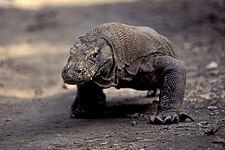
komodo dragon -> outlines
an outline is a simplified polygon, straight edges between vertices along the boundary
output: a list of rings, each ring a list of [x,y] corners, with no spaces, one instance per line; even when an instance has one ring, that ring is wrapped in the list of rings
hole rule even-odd
[[[108,87],[123,88],[132,88],[138,90],[149,90],[158,88],[160,91],[158,109],[157,114],[150,117],[150,123],[155,124],[169,124],[181,122],[188,118],[193,121],[193,120],[189,115],[180,112],[180,110],[184,96],[186,77],[185,67],[183,65],[180,61],[176,59],[173,46],[169,40],[152,29],[148,27],[134,26],[112,22],[103,24],[91,30],[83,36],[79,37],[78,42],[73,45],[70,50],[70,55],[68,61],[61,74],[65,83],[70,84],[76,84],[78,89],[76,98],[71,107],[71,117],[78,118],[89,117],[99,115],[105,110],[106,104],[105,100],[106,98],[103,89]]]

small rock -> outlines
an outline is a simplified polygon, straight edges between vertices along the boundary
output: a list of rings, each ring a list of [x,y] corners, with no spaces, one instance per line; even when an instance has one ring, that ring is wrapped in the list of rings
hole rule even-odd
[[[203,121],[197,124],[201,127],[204,127],[208,125],[208,122],[207,121]]]
[[[219,115],[219,111],[217,111],[213,113],[216,115]]]
[[[108,143],[107,140],[106,142],[100,143],[100,146],[105,145]]]
[[[217,110],[217,107],[215,106],[208,106],[207,108],[211,111]]]
[[[214,61],[213,61],[207,65],[206,68],[209,69],[214,69],[218,68],[218,63],[217,63]]]
[[[143,138],[142,137],[138,137],[135,139],[139,140]]]
[[[211,88],[210,92],[216,93],[217,91],[218,93],[218,88],[214,86],[214,87]]]
[[[133,126],[137,124],[137,122],[136,121],[132,121],[131,126]]]

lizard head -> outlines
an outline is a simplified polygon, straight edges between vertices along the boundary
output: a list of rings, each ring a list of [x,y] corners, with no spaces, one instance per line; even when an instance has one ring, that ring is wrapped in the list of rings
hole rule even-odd
[[[67,63],[63,69],[61,75],[65,83],[70,84],[82,84],[88,81],[92,80],[93,77],[99,72],[100,68],[104,66],[108,61],[112,59],[111,47],[107,44],[106,40],[105,40],[101,38],[97,38],[91,41],[87,40],[85,36],[79,37],[78,42],[71,47],[70,51],[70,55]]]

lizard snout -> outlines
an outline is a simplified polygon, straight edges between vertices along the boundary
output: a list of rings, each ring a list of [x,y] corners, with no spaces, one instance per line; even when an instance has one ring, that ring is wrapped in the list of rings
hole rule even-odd
[[[89,80],[90,77],[85,69],[81,67],[79,67],[75,69],[70,69],[66,67],[62,70],[62,77],[65,83],[72,84],[79,84],[84,82],[85,81]]]

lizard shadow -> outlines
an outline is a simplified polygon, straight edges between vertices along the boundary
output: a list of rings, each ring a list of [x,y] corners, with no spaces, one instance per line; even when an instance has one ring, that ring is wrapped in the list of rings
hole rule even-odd
[[[121,102],[115,101],[113,97],[112,101],[107,102],[107,106],[106,109],[102,115],[97,117],[98,118],[125,118],[132,117],[132,115],[137,114],[135,115],[145,114],[143,115],[153,114],[157,111],[157,107],[158,101],[154,100],[155,101],[149,101],[149,99],[141,97],[135,98],[131,97],[133,98],[128,98],[125,100]],[[142,101],[144,102],[139,102]]]

